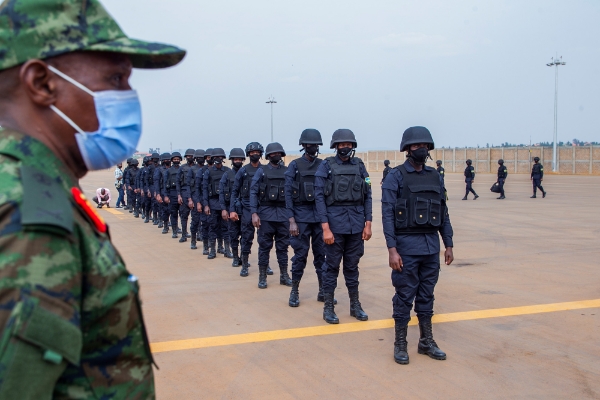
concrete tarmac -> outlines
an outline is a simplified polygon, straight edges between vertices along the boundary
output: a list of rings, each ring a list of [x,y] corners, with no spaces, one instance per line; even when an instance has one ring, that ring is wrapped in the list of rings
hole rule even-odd
[[[251,259],[250,276],[244,279],[225,257],[210,260],[169,235],[121,210],[98,210],[110,226],[112,238],[131,272],[139,277],[146,323],[159,369],[155,370],[158,399],[396,399],[533,398],[537,399],[600,398],[600,279],[599,256],[600,215],[597,206],[600,195],[600,177],[546,175],[543,184],[549,196],[530,200],[532,185],[527,175],[508,175],[505,201],[488,191],[496,176],[479,174],[473,186],[481,198],[462,202],[464,187],[462,174],[447,174],[450,216],[454,229],[454,264],[442,267],[436,291],[434,336],[439,346],[449,355],[446,361],[437,361],[417,353],[418,326],[408,327],[410,365],[397,365],[393,359],[392,297],[394,293],[381,224],[380,175],[373,174],[373,233],[360,264],[360,295],[370,322],[360,322],[349,316],[349,301],[342,275],[338,282],[336,311],[341,323],[335,328],[322,320],[322,304],[316,301],[317,279],[310,259],[300,287],[301,307],[288,307],[289,288],[280,284],[273,250],[271,263],[276,275],[268,277],[268,290],[258,289],[256,240]],[[80,183],[90,199],[96,187],[108,187],[115,196],[112,170],[91,173]],[[563,303],[596,299],[577,307],[558,305],[521,313],[510,307]],[[461,314],[452,322],[441,323],[444,315],[460,312],[477,312],[473,320]],[[499,318],[491,309],[510,308]],[[346,333],[336,333],[340,326],[348,328]],[[183,343],[185,350],[174,350]]]

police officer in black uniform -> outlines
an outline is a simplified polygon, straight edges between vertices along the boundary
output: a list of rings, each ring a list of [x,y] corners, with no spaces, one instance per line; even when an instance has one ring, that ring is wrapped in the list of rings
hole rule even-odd
[[[186,161],[179,169],[176,179],[176,187],[178,195],[179,211],[181,222],[182,235],[179,241],[181,243],[187,241],[187,238],[192,236],[188,232],[188,221],[191,208],[189,207],[190,189],[188,184],[187,177],[189,171],[195,163],[194,155],[196,150],[190,148],[186,150],[184,156]]]
[[[169,226],[168,219],[169,221],[168,203],[165,201],[168,196],[167,192],[165,188],[166,172],[171,165],[171,153],[164,153],[160,155],[161,166],[155,169],[154,176],[155,195],[158,203],[159,203],[159,220],[158,229],[163,228],[162,234],[165,234],[169,232]]]
[[[266,166],[259,167],[251,181],[250,192],[250,207],[252,215],[252,223],[258,230],[258,236],[259,252],[258,257],[259,277],[258,288],[267,289],[267,269],[269,265],[269,256],[275,240],[276,253],[280,272],[280,284],[289,286],[293,286],[288,273],[289,222],[290,216],[285,204],[285,174],[287,167],[281,165],[281,160],[286,154],[281,144],[275,142],[267,145],[265,155],[269,162]]]
[[[505,199],[504,185],[508,174],[507,169],[504,165],[504,160],[499,158],[498,162],[499,166],[497,175],[498,179],[497,181],[499,186],[500,194],[500,196],[496,199]]]
[[[534,163],[531,174],[531,178],[533,185],[533,194],[530,198],[537,198],[536,194],[538,187],[542,193],[544,198],[546,197],[547,191],[546,193],[540,183],[543,181],[543,174],[544,172],[543,165],[539,163],[540,159],[539,157],[534,157]]]
[[[144,223],[149,223],[149,218],[151,206],[151,198],[147,196],[148,190],[147,182],[148,178],[149,171],[149,167],[152,161],[150,156],[143,157],[144,165],[141,171],[138,178],[140,192],[139,193],[141,201],[141,214]]]
[[[179,206],[177,188],[176,184],[177,180],[177,176],[179,171],[182,158],[180,152],[173,152],[171,155],[171,165],[165,172],[164,187],[166,196],[165,201],[168,205],[168,212],[170,216],[170,221],[172,229],[173,229],[172,238],[178,238],[178,222]]]
[[[126,161],[126,166],[123,171],[124,197],[124,201],[125,205],[122,210],[127,210],[130,208],[129,205],[131,201],[129,197],[129,193],[128,186],[125,182],[129,180],[128,173],[130,168],[131,162],[134,158],[128,158]]]
[[[198,186],[199,199],[202,207],[202,212],[200,218],[201,225],[200,232],[202,237],[203,245],[203,255],[209,255],[209,217],[204,211],[204,207],[208,204],[204,204],[204,198],[203,187],[204,175],[208,169],[213,166],[213,161],[211,157],[212,148],[208,148],[205,152],[205,160],[206,164],[202,167],[200,176],[197,174],[197,178],[199,176],[199,180],[197,179],[196,184],[200,186]]]
[[[467,200],[467,197],[469,193],[470,192],[474,194],[474,196],[473,200],[475,200],[479,197],[476,193],[472,187],[472,183],[474,182],[475,178],[475,170],[473,166],[472,165],[472,161],[473,160],[470,159],[466,160],[467,167],[466,167],[464,172],[466,187],[466,193],[463,199],[461,200]]]
[[[140,162],[136,159],[132,159],[125,183],[126,183],[128,191],[128,198],[130,201],[129,212],[134,214],[132,215],[137,218],[139,217],[139,207],[138,196],[136,192],[136,185],[135,183],[139,170],[138,166]]]
[[[223,164],[223,161],[227,156],[222,148],[213,148],[211,152],[211,162],[214,164],[205,171],[203,179],[203,184],[204,212],[208,217],[209,231],[208,229],[209,249],[208,259],[215,259],[217,252],[215,248],[219,235],[225,239],[226,252],[224,248],[222,252],[226,255],[230,254],[229,245],[229,235],[226,222],[222,217],[221,208],[219,197],[220,188],[219,184],[222,176],[230,169]]]
[[[323,302],[322,275],[322,268],[325,261],[325,244],[323,240],[323,232],[320,219],[316,210],[314,189],[315,173],[323,160],[318,158],[319,146],[323,144],[320,132],[315,129],[306,129],[301,134],[299,142],[305,155],[295,160],[291,161],[285,174],[285,186],[286,206],[290,215],[290,244],[294,251],[292,259],[292,287],[288,303],[291,308],[300,306],[299,291],[299,285],[306,267],[308,254],[312,243],[313,261],[319,284],[317,300]]]
[[[241,257],[242,267],[240,272],[240,276],[247,277],[249,273],[248,267],[250,267],[249,258],[255,234],[255,229],[252,223],[252,214],[250,206],[250,188],[252,179],[261,166],[260,160],[264,152],[263,146],[257,142],[251,142],[246,146],[245,151],[246,156],[250,159],[249,163],[241,168],[236,175],[232,188],[231,197],[235,202],[230,201],[229,214],[229,218],[234,221],[241,220]],[[238,197],[242,201],[241,216],[236,208],[235,201]],[[274,274],[268,267],[267,274],[270,275]]]
[[[229,219],[229,209],[232,202],[236,213],[242,214],[240,197],[232,198],[232,188],[237,174],[242,167],[246,157],[243,149],[239,148],[233,148],[230,152],[229,159],[232,163],[232,168],[227,171],[221,178],[220,185],[219,201],[221,205],[222,218],[227,221],[229,236],[229,240],[231,244],[231,252],[225,254],[226,257],[233,258],[232,263],[233,267],[241,266],[241,262],[239,254],[239,247],[241,232],[241,222],[238,217],[237,220]]]
[[[364,252],[364,241],[370,239],[372,234],[371,228],[372,214],[371,181],[362,160],[353,156],[357,143],[354,133],[348,129],[338,129],[333,134],[329,148],[336,149],[336,156],[325,159],[318,168],[315,177],[315,197],[317,212],[322,224],[326,258],[322,273],[323,277],[324,305],[323,318],[327,323],[336,324],[340,322],[334,310],[334,292],[336,288],[340,265],[343,259],[343,272],[350,299],[350,315],[361,321],[365,321],[369,318],[362,308],[359,298],[359,277],[358,264]]]
[[[147,189],[145,195],[149,198],[150,204],[150,216],[147,216],[147,219],[151,217],[153,225],[158,225],[158,203],[155,196],[154,191],[154,174],[157,167],[161,156],[157,153],[152,153],[148,167],[146,177],[145,185]]]
[[[384,160],[384,165],[385,167],[383,171],[383,174],[381,184],[391,169],[390,165],[390,161],[388,160]]]
[[[445,188],[445,170],[442,166],[442,162],[441,160],[437,160],[436,162],[437,168],[437,172],[439,173],[442,180],[442,184],[444,185]]]
[[[408,128],[403,135],[400,149],[407,152],[407,160],[388,175],[382,186],[382,216],[383,228],[389,255],[389,264],[392,269],[392,282],[396,293],[393,299],[393,316],[395,323],[394,360],[400,364],[409,364],[406,336],[411,310],[414,302],[419,322],[420,336],[418,351],[440,361],[446,359],[446,354],[439,349],[433,338],[431,320],[433,313],[434,289],[439,276],[440,266],[439,255],[440,251],[439,238],[440,233],[446,248],[444,258],[448,266],[453,260],[453,233],[443,193],[444,187],[439,173],[433,168],[425,165],[430,150],[434,149],[434,142],[429,131],[422,126]]]
[[[201,228],[201,222],[200,217],[203,213],[198,191],[199,189],[195,183],[196,181],[196,175],[202,168],[204,165],[205,150],[201,149],[197,149],[194,153],[195,162],[187,173],[186,181],[189,188],[189,198],[187,199],[188,205],[191,209],[191,221],[190,225],[191,241],[191,249],[193,250],[197,249],[197,240],[203,241],[202,240],[200,232]]]

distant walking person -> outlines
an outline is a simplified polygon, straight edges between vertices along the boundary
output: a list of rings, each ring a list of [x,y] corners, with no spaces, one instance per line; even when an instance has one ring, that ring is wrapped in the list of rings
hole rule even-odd
[[[498,184],[500,192],[500,196],[496,199],[505,199],[504,184],[507,177],[507,169],[504,165],[504,160],[499,158],[498,162],[499,166],[497,175],[498,179]]]
[[[96,191],[96,195],[91,199],[99,206],[96,208],[101,208],[105,205],[109,208],[110,208],[110,204],[111,198],[110,190],[105,188],[98,188]]]
[[[540,183],[543,181],[543,165],[539,163],[540,159],[539,157],[534,157],[534,163],[531,174],[531,178],[533,185],[533,196],[530,198],[537,198],[536,194],[538,187],[543,194],[543,198],[545,198],[547,193],[546,193]]]
[[[388,160],[384,160],[384,165],[385,167],[383,171],[383,174],[381,183],[383,183],[383,181],[386,177],[389,172],[390,172],[392,168],[388,165],[390,165],[390,161]]]
[[[117,189],[118,193],[118,197],[116,205],[116,208],[123,208],[121,204],[124,204],[124,197],[123,176],[122,163],[118,163],[116,167],[114,172],[115,178],[115,188]]]
[[[475,200],[479,197],[473,189],[472,186],[473,181],[474,183],[475,175],[475,171],[473,166],[472,165],[472,161],[473,160],[470,159],[466,160],[467,167],[466,167],[464,172],[466,187],[466,192],[464,198],[461,200],[467,200],[467,197],[470,191],[474,196],[473,200]]]
[[[441,181],[442,179],[442,184],[444,187],[445,189],[445,170],[442,166],[442,162],[441,160],[437,160],[436,163],[437,167],[436,169],[440,175]]]

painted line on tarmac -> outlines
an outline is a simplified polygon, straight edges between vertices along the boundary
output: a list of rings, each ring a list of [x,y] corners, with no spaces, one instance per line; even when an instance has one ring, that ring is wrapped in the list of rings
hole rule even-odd
[[[107,212],[116,215],[120,215],[124,214],[122,212],[115,209],[109,208],[102,208]]]
[[[152,353],[157,353],[242,344],[327,335],[383,329],[395,327],[393,319],[350,323],[334,325],[326,324],[319,326],[268,331],[222,336],[160,342],[152,343],[151,347]],[[600,307],[600,299],[547,304],[504,308],[450,313],[434,315],[432,322],[437,323],[465,321],[501,317],[525,315]],[[408,325],[418,325],[418,320],[414,317]]]

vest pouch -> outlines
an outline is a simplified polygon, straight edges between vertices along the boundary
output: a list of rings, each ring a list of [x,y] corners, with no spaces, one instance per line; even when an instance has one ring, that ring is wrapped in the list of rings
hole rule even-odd
[[[218,181],[214,181],[212,182],[211,183],[211,196],[218,196],[220,192],[219,182]]]
[[[259,199],[263,201],[269,200],[266,193],[267,185],[263,183],[261,183],[259,189]]]
[[[244,179],[242,184],[241,187],[240,193],[242,197],[249,197],[250,191],[249,189],[250,183],[249,179]]]
[[[350,180],[348,176],[340,176],[340,177],[336,183],[336,186],[335,191],[339,193],[343,193],[345,194],[344,195],[339,196],[344,198],[348,197],[345,193],[346,191],[347,192],[351,184]]]
[[[279,197],[279,191],[280,187],[278,186],[273,185],[269,185],[268,194],[269,198],[268,196],[269,201],[277,201]]]
[[[414,210],[414,222],[418,225],[423,225],[429,223],[429,200],[423,198],[417,197],[414,204],[415,205]]]
[[[406,228],[408,224],[408,220],[407,216],[408,212],[406,199],[398,198],[396,202],[394,210],[395,212],[395,229],[401,229]]]
[[[332,181],[328,181],[324,189],[324,194],[327,207],[334,203],[334,199],[332,195],[333,186],[333,182]]]
[[[292,185],[292,196],[293,200],[298,200],[300,196],[300,187],[299,182],[293,182]]]
[[[304,182],[304,188],[303,186],[304,191],[304,195],[305,199],[302,200],[307,201],[311,202],[315,200],[314,192],[314,184],[310,182]]]
[[[363,184],[363,180],[359,175],[355,176],[353,184],[353,191],[357,192],[362,193]]]
[[[441,225],[442,213],[442,205],[440,201],[435,200],[431,199],[433,200],[430,200],[430,205],[429,224],[435,227],[439,227]]]

